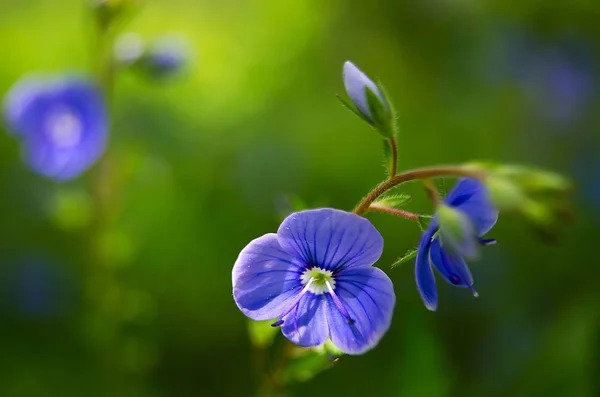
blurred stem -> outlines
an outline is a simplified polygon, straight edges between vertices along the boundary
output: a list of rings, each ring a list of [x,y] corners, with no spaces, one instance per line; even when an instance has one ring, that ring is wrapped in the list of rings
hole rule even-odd
[[[371,204],[367,210],[372,211],[386,213],[397,216],[402,217],[414,221],[419,222],[419,215],[417,214],[402,210],[376,205],[378,204]]]
[[[429,197],[433,203],[436,208],[439,205],[441,201],[439,191],[430,179],[425,179],[422,181],[423,183],[426,191]]]
[[[92,198],[93,208],[93,216],[88,235],[90,256],[88,261],[87,290],[90,308],[91,319],[100,323],[100,329],[94,337],[100,339],[93,339],[93,347],[103,374],[108,378],[104,381],[114,390],[119,390],[119,383],[123,381],[118,370],[121,356],[117,339],[121,325],[118,311],[119,303],[108,299],[111,294],[119,294],[120,290],[114,269],[107,259],[103,239],[117,212],[117,190],[115,186],[111,152],[108,147],[90,172],[87,181]],[[111,106],[115,75],[112,57],[112,50],[114,34],[109,22],[95,18],[93,44],[92,67],[98,86],[102,90],[108,113],[109,135],[111,130]]]
[[[443,176],[464,176],[478,179],[482,179],[487,175],[484,171],[462,166],[439,166],[408,171],[400,174],[395,175],[387,180],[381,183],[368,193],[355,208],[353,212],[359,215],[363,215],[368,212],[371,204],[384,193],[393,188],[401,184],[409,181],[418,180]]]
[[[266,356],[266,351],[262,349],[262,358],[254,358],[257,360],[256,364],[261,364],[260,368],[263,372],[257,376],[261,383],[257,391],[257,397],[280,397],[285,394],[286,385],[285,378],[285,371],[290,358],[290,343],[284,342],[279,351],[278,358],[275,363],[274,368],[271,369],[267,364]]]

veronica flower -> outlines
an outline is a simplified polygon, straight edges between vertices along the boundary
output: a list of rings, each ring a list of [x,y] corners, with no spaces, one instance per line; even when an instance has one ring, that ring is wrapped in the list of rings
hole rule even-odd
[[[476,297],[476,292],[473,287],[473,277],[463,257],[457,254],[456,250],[445,247],[438,233],[440,227],[437,215],[422,236],[418,249],[415,267],[416,280],[418,289],[425,306],[430,310],[436,310],[438,299],[432,264],[446,281],[455,286],[469,288]],[[467,228],[474,230],[474,237],[481,237],[493,227],[497,220],[498,212],[489,200],[486,187],[478,180],[467,178],[462,178],[458,182],[445,199],[445,204],[466,216],[471,223]],[[481,244],[492,244],[495,240],[484,240],[479,238]]]
[[[5,115],[8,126],[22,142],[25,161],[34,171],[58,181],[62,181],[74,178],[91,166],[104,151],[107,137],[107,117],[105,105],[102,95],[97,86],[92,82],[83,78],[67,77],[52,79],[37,77],[26,77],[17,82],[12,88],[5,99]]]
[[[284,335],[295,344],[302,346],[318,346],[330,339],[336,347],[348,354],[361,354],[375,346],[389,327],[395,302],[395,297],[391,281],[383,271],[372,266],[381,256],[383,248],[383,238],[369,221],[355,214],[333,209],[318,209],[295,213],[287,217],[279,227],[277,234],[267,234],[252,241],[243,249],[234,265],[232,274],[234,299],[241,311],[253,320],[266,320],[278,318],[272,326],[280,326]]]
[[[164,77],[173,75],[181,71],[189,60],[190,56],[190,51],[188,42],[181,37],[174,35],[165,35],[155,40],[145,54],[143,60],[150,73],[157,77]]]

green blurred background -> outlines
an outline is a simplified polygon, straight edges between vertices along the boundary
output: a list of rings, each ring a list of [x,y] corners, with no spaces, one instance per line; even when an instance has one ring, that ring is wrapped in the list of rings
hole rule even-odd
[[[499,241],[472,267],[480,299],[439,281],[440,305],[437,314],[425,310],[416,291],[411,263],[390,271],[393,260],[417,244],[420,231],[410,222],[374,214],[368,216],[384,235],[387,247],[379,264],[395,282],[397,304],[391,329],[376,349],[360,357],[343,357],[333,368],[289,389],[291,395],[465,396],[600,396],[600,302],[598,245],[600,214],[600,121],[598,87],[600,43],[600,3],[594,0],[523,1],[519,0],[367,0],[158,0],[149,2],[126,29],[148,38],[174,32],[188,39],[193,55],[186,73],[168,81],[150,81],[132,73],[122,73],[116,83],[109,154],[111,206],[100,234],[89,231],[93,199],[86,187],[94,170],[76,181],[58,185],[31,173],[21,160],[18,141],[0,133],[0,396],[247,396],[255,386],[252,352],[246,332],[246,319],[233,303],[230,270],[240,250],[253,238],[275,230],[294,196],[311,205],[349,209],[384,176],[379,136],[338,104],[334,95],[343,92],[342,62],[352,60],[370,76],[382,79],[400,112],[399,169],[483,159],[539,165],[572,176],[578,185],[574,198],[577,219],[554,245],[545,244],[517,219],[502,216],[492,235]],[[4,94],[21,75],[34,70],[55,72],[90,70],[92,21],[82,0],[0,0],[0,92]],[[417,184],[405,190],[414,196],[411,210],[430,211],[430,204]]]

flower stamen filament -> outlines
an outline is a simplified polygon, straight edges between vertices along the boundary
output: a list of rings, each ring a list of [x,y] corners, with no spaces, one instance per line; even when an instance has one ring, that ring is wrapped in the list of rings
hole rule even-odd
[[[271,324],[272,327],[276,327],[282,325],[284,322],[283,317],[289,314],[292,310],[298,306],[301,299],[309,290],[312,284],[315,280],[315,278],[311,277],[306,284],[302,290],[294,299],[291,305],[279,316],[279,320]]]
[[[335,294],[334,290],[329,282],[330,281],[325,281],[326,285],[331,296],[337,308],[345,319],[348,324],[353,324],[355,321],[350,315],[343,305],[341,301],[337,295]]]

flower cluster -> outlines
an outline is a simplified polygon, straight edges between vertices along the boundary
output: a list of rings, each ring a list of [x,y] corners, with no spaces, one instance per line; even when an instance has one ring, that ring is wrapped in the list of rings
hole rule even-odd
[[[383,271],[372,266],[382,254],[383,238],[372,224],[361,216],[372,210],[402,217],[417,222],[423,231],[418,248],[399,260],[396,264],[415,258],[415,274],[417,289],[427,309],[435,311],[439,305],[433,268],[451,285],[470,289],[475,297],[474,280],[466,261],[477,257],[478,246],[493,244],[495,240],[482,238],[496,223],[500,209],[514,209],[534,219],[529,209],[532,205],[552,213],[546,202],[557,203],[557,198],[564,199],[568,188],[567,180],[554,174],[521,167],[474,164],[425,168],[397,174],[396,136],[398,131],[394,109],[382,86],[376,84],[351,62],[345,62],[343,70],[343,80],[351,105],[340,98],[342,104],[375,129],[384,139],[389,176],[364,197],[352,213],[328,208],[301,211],[287,216],[275,234],[267,234],[251,242],[241,252],[232,270],[233,296],[236,304],[245,315],[254,320],[273,320],[272,326],[280,326],[284,335],[298,346],[313,347],[329,342],[345,354],[361,354],[374,347],[390,326],[395,299],[392,283]],[[388,191],[410,180],[421,180],[436,209],[432,216],[419,215],[397,208],[410,200],[408,195],[382,196]],[[443,201],[430,178],[446,176],[461,177]]]

